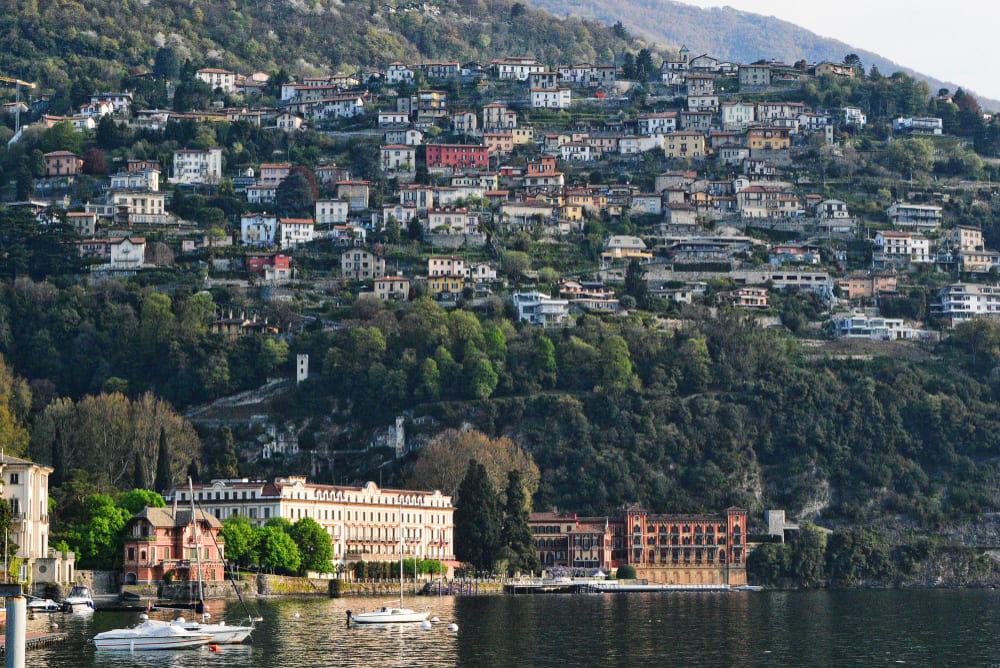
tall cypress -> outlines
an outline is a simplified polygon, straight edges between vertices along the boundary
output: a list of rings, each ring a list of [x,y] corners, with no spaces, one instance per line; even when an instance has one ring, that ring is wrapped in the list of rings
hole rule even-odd
[[[148,489],[148,484],[146,478],[141,456],[139,452],[135,452],[134,459],[134,469],[133,488],[138,489]]]
[[[507,479],[502,537],[508,573],[512,576],[516,573],[540,572],[541,566],[533,542],[529,522],[529,500],[525,490],[521,470],[513,469],[508,472]]]
[[[500,557],[503,544],[501,537],[503,514],[498,494],[483,465],[471,458],[465,477],[460,484],[458,491],[458,505],[454,514],[455,555],[459,560],[473,565],[477,571],[491,571]]]
[[[173,478],[171,470],[171,457],[165,428],[161,427],[157,460],[157,467],[154,487],[157,492],[166,493],[172,486],[173,482]]]

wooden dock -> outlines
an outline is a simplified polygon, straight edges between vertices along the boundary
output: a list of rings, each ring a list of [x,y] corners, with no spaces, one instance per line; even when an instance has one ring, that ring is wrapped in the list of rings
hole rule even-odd
[[[30,633],[26,635],[26,649],[29,650],[47,646],[64,640],[68,638],[68,633],[62,632],[42,633]],[[5,638],[0,634],[0,656],[5,652]]]

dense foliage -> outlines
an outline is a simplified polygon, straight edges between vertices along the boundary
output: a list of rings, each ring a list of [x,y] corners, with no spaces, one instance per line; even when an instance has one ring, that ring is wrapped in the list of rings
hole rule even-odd
[[[380,2],[251,3],[247,4],[170,0],[152,6],[138,1],[83,0],[75,3],[50,3],[31,0],[4,0],[0,17],[0,73],[41,82],[46,86],[90,92],[96,87],[114,85],[132,69],[169,74],[177,70],[177,63],[192,60],[199,66],[214,65],[249,71],[285,71],[308,74],[325,70],[382,67],[395,60],[415,61],[442,58],[489,61],[499,48],[517,54],[533,54],[549,62],[609,61],[629,44],[600,23],[559,19],[508,0],[433,0],[424,3]],[[158,54],[165,45],[174,51],[173,56]]]

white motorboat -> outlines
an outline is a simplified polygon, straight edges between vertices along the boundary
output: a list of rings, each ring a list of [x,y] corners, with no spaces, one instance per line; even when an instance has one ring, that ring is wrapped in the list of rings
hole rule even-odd
[[[211,635],[211,644],[238,644],[243,642],[252,634],[253,626],[230,625],[225,623],[208,623],[193,621],[187,621],[182,617],[175,620],[174,624],[186,630],[198,633],[207,633]]]
[[[27,603],[27,609],[33,612],[40,613],[58,612],[63,610],[62,606],[51,599],[34,598]]]
[[[126,651],[157,650],[190,649],[208,644],[212,638],[212,634],[189,631],[173,623],[149,620],[131,628],[111,630],[97,634],[92,641],[98,649]]]
[[[69,612],[93,612],[96,608],[92,594],[88,586],[82,585],[75,585],[68,596],[63,600],[63,609]]]
[[[426,620],[430,614],[428,611],[420,612],[409,609],[398,607],[383,606],[383,607],[370,611],[353,615],[351,618],[355,623],[366,624],[420,623]]]

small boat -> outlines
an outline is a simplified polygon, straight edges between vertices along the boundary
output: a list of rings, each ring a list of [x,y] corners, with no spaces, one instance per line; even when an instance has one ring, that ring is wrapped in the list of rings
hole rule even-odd
[[[386,624],[409,623],[420,623],[426,620],[430,616],[430,611],[418,612],[411,609],[403,608],[403,559],[404,545],[401,537],[399,547],[399,564],[400,586],[398,607],[384,605],[377,609],[357,614],[348,611],[349,620],[359,624]],[[399,533],[402,538],[403,533],[402,518],[402,508],[400,505],[400,518]]]
[[[211,635],[211,644],[238,644],[244,642],[254,630],[252,626],[245,626],[231,625],[224,623],[200,623],[196,621],[187,621],[182,617],[175,620],[174,624],[186,630],[199,633],[207,633]]]
[[[95,604],[89,587],[82,585],[74,585],[70,593],[63,602],[63,609],[69,612],[91,612],[97,609]]]
[[[150,620],[131,628],[111,630],[97,634],[92,641],[97,649],[127,651],[188,649],[202,646],[211,642],[212,634],[189,631],[172,623]]]
[[[27,603],[27,610],[38,613],[48,613],[63,611],[63,606],[50,599],[34,598]]]
[[[730,588],[734,591],[759,591],[763,590],[763,587],[758,585],[738,585]]]
[[[350,620],[360,624],[384,624],[407,623],[420,623],[427,619],[429,615],[429,611],[419,612],[405,608],[384,606],[371,611],[352,615]]]

